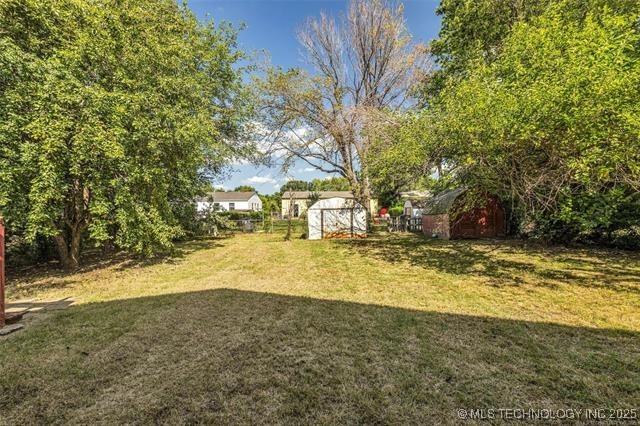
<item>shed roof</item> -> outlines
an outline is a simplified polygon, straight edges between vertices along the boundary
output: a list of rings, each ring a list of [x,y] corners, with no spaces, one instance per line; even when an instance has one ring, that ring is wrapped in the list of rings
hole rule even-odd
[[[349,199],[342,197],[334,197],[330,198],[325,198],[318,201],[311,206],[308,210],[310,211],[314,210],[331,209],[347,209],[364,210],[361,204],[353,199]]]
[[[223,191],[217,192],[218,191],[207,194],[204,198],[203,196],[199,201],[208,201],[212,199],[215,202],[226,202],[243,201],[247,201],[254,195],[258,194],[255,192],[243,192],[237,191],[221,192]]]
[[[424,215],[436,215],[449,213],[451,208],[458,197],[463,194],[466,190],[465,188],[456,188],[456,189],[444,191],[429,199],[425,204],[423,212]]]
[[[408,200],[412,201],[416,200],[426,200],[433,195],[430,191],[413,190],[409,191],[399,192],[400,199],[404,200]]]
[[[314,193],[319,194],[319,199],[340,198],[352,199],[355,198],[352,192],[348,191],[319,191]],[[281,199],[307,199],[311,198],[315,191],[285,191],[282,195]]]
[[[429,205],[430,200],[424,199],[407,199],[404,204],[405,207],[410,207],[416,209],[423,209]]]

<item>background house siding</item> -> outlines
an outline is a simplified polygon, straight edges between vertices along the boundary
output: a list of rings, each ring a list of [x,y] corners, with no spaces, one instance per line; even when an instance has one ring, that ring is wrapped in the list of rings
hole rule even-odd
[[[310,199],[294,198],[292,201],[288,198],[283,197],[281,200],[281,213],[283,218],[289,215],[289,207],[291,203],[292,210],[294,207],[292,206],[298,205],[298,217],[302,216],[306,212],[309,207]],[[375,216],[378,212],[378,201],[375,199],[371,199],[369,203],[370,210],[370,214]],[[348,198],[342,197],[337,197],[339,198],[352,199],[352,197]]]
[[[247,200],[234,200],[216,201],[212,204],[218,204],[223,211],[230,211],[231,204],[235,204],[234,205],[233,211],[239,210],[248,211],[248,210],[257,211],[262,211],[262,202],[258,195],[254,195]],[[208,201],[197,201],[197,211],[201,212],[209,208],[212,203]]]

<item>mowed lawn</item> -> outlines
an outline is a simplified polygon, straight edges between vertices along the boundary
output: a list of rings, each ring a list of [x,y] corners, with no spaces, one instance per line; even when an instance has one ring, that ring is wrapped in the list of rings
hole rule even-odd
[[[283,241],[281,234],[253,234],[181,244],[175,257],[151,262],[115,261],[89,266],[78,274],[36,273],[12,278],[8,292],[9,301],[24,298],[49,299],[74,297],[76,304],[62,311],[34,314],[25,320],[26,328],[0,340],[0,423],[251,423],[458,423],[457,408],[640,408],[640,254],[620,252],[526,246],[519,242],[428,241],[419,237],[384,235],[356,241]]]

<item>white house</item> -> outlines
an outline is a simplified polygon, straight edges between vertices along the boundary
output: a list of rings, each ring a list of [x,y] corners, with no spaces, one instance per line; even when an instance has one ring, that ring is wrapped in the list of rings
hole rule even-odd
[[[262,211],[262,201],[256,192],[221,192],[208,193],[208,195],[197,200],[197,211],[201,212],[210,208],[212,204],[217,209],[221,211]]]
[[[363,206],[352,199],[337,197],[320,200],[308,208],[308,239],[313,240],[332,238],[361,238],[367,236],[367,213]]]

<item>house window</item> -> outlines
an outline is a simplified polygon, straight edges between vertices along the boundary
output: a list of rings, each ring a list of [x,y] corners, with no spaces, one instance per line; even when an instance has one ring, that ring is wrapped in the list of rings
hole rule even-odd
[[[235,210],[235,203],[231,202],[230,204],[229,202],[229,209],[230,211]]]
[[[299,215],[299,206],[300,205],[296,204],[294,206],[294,217],[298,217]]]

